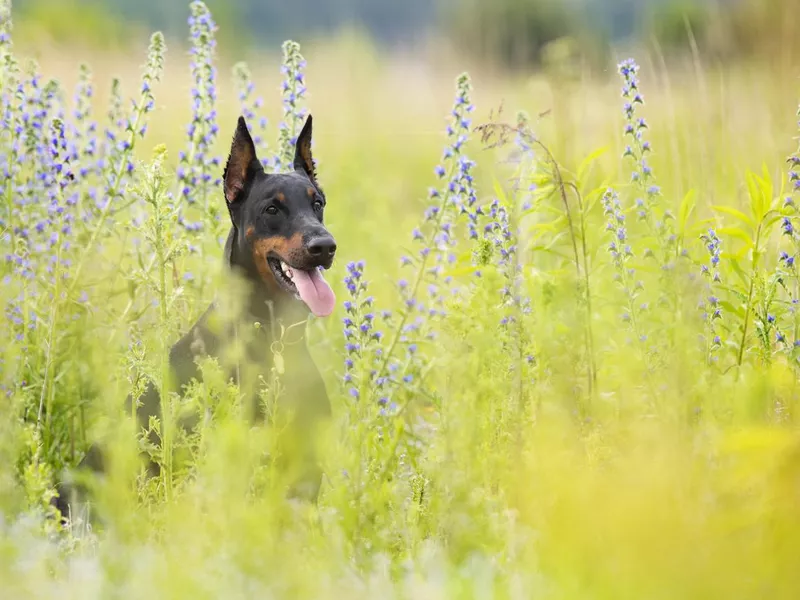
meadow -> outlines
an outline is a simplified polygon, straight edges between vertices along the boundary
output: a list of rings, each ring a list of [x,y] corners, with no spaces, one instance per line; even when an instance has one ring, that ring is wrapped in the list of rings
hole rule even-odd
[[[3,322],[0,332],[0,590],[2,598],[341,598],[795,598],[800,585],[800,439],[796,426],[800,341],[798,254],[800,181],[797,64],[712,64],[695,55],[671,57],[636,47],[596,74],[573,63],[554,64],[536,75],[508,73],[432,46],[429,61],[411,53],[384,54],[358,35],[237,56],[235,48],[218,45],[213,17],[201,2],[192,2],[185,41],[154,36],[140,54],[25,45],[14,40],[9,1],[1,1],[0,66],[3,107],[0,158],[5,177],[0,222]],[[280,429],[274,422],[253,428],[242,416],[238,391],[214,361],[203,362],[204,381],[168,400],[173,411],[152,426],[164,443],[153,448],[123,409],[123,399],[149,380],[164,386],[163,362],[171,346],[214,298],[236,289],[222,269],[222,243],[230,226],[219,182],[238,114],[246,115],[268,169],[286,169],[293,139],[307,113],[314,114],[314,152],[340,254],[327,277],[338,297],[335,315],[306,324],[310,344],[334,405],[334,418],[319,440],[325,476],[317,505],[285,501],[284,480],[273,466]],[[59,525],[50,503],[57,481],[98,438],[111,445],[111,469],[92,485],[99,519]],[[205,417],[195,435],[172,435],[173,419],[183,409],[200,410]],[[156,480],[142,476],[143,450],[165,467]],[[263,389],[266,405],[281,395],[278,376]]]

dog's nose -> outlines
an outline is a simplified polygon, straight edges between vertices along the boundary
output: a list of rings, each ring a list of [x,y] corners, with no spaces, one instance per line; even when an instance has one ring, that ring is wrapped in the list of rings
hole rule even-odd
[[[326,259],[332,259],[337,249],[336,243],[333,237],[329,235],[324,236],[316,237],[309,241],[307,247],[308,253],[317,258]]]

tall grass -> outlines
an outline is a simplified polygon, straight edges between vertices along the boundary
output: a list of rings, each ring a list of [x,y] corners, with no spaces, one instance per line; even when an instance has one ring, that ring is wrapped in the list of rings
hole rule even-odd
[[[5,597],[488,597],[623,598],[793,597],[798,586],[798,394],[797,155],[791,93],[758,71],[715,72],[668,70],[624,60],[617,80],[576,82],[565,75],[524,84],[478,71],[457,77],[449,109],[439,91],[453,87],[402,63],[360,61],[352,71],[331,68],[336,59],[312,48],[307,67],[296,43],[285,44],[283,70],[238,63],[230,70],[216,54],[216,25],[203,3],[191,4],[189,78],[179,79],[160,34],[153,35],[137,82],[103,82],[87,67],[74,66],[75,93],[41,75],[41,66],[21,60],[13,45],[9,5],[4,2],[0,54],[3,108],[2,291],[0,441],[0,589]],[[236,302],[235,285],[222,270],[222,244],[227,229],[218,179],[222,154],[237,113],[247,114],[268,168],[282,168],[298,124],[310,107],[320,134],[315,151],[330,207],[330,225],[342,250],[332,278],[341,303],[333,317],[307,325],[334,407],[334,419],[318,436],[325,476],[318,505],[287,503],[278,461],[280,370],[263,387],[269,422],[252,428],[223,363],[202,362],[203,378],[182,395],[162,394],[164,418],[138,431],[122,400],[151,382],[167,390],[166,353],[214,298]],[[78,515],[62,528],[50,505],[55,483],[96,438],[109,440],[109,473],[92,482],[99,522]],[[533,115],[552,107],[552,118],[492,111],[502,94]],[[191,436],[171,425],[185,410],[203,417]],[[144,451],[162,466],[160,478],[146,478],[139,458]],[[753,81],[772,94],[753,93]]]

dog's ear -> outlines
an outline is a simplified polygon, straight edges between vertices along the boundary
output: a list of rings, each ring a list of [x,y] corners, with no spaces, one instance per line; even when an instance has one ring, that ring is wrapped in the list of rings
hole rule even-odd
[[[315,166],[311,150],[312,134],[312,116],[309,114],[303,127],[297,139],[295,151],[294,164],[294,169],[305,173],[316,186],[317,184]]]
[[[230,208],[243,197],[243,193],[256,174],[263,169],[257,157],[254,144],[247,127],[244,117],[240,116],[238,120],[237,127],[232,143],[230,154],[223,175],[223,185],[226,202]]]

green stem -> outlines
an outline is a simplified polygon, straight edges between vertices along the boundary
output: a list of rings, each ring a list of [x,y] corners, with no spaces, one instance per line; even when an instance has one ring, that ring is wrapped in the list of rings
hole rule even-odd
[[[114,177],[113,184],[107,193],[108,199],[99,216],[97,224],[89,240],[85,246],[85,250],[77,264],[68,292],[69,298],[79,282],[82,270],[86,263],[86,259],[92,254],[95,244],[104,226],[106,218],[109,216],[114,199],[117,195],[123,178],[128,157],[134,152],[136,141],[136,133],[139,129],[141,120],[145,112],[145,98],[141,97],[137,107],[135,121],[130,130],[128,141],[128,148],[121,154]]]
[[[46,413],[47,425],[46,430],[50,432],[50,424],[52,408],[52,396],[49,392],[52,379],[51,373],[55,351],[55,342],[56,324],[58,317],[58,310],[60,303],[59,297],[61,276],[61,251],[62,245],[58,243],[56,253],[56,260],[53,271],[55,280],[48,332],[48,336],[46,352],[46,359],[39,405],[37,417],[37,425],[41,437],[42,419]],[[47,403],[45,412],[45,401],[47,398]]]
[[[402,334],[405,325],[410,315],[410,310],[405,310],[402,314],[400,322],[396,328],[393,337],[380,368],[378,370],[378,374],[382,375],[385,371]],[[449,195],[443,193],[442,198],[441,208],[438,212],[428,240],[426,240],[426,247],[430,248],[433,244],[436,234],[440,227],[448,206],[448,201]],[[433,253],[428,253],[422,257],[409,298],[414,299],[425,274],[428,258]],[[447,178],[451,178],[455,168],[457,168],[455,159]]]
[[[160,173],[154,173],[153,180],[151,201],[155,215],[154,223],[155,227],[155,246],[159,275],[159,287],[158,291],[159,299],[161,336],[162,346],[160,356],[160,395],[161,413],[162,471],[164,480],[165,500],[170,501],[172,493],[172,425],[171,395],[169,359],[167,289],[167,253],[164,246],[164,233],[163,228],[160,184],[161,180]]]
[[[585,290],[585,304],[586,312],[585,317],[586,321],[585,332],[586,341],[589,358],[588,364],[590,385],[589,384],[590,398],[593,398],[592,391],[592,383],[596,385],[597,379],[597,372],[594,349],[594,340],[592,322],[592,305],[590,284],[589,263],[589,258],[586,240],[586,228],[585,224],[586,216],[583,205],[582,196],[576,184],[572,183],[571,186],[576,195],[579,210],[580,218],[579,222],[583,260],[583,282]]]
[[[753,250],[753,256],[749,288],[748,292],[744,322],[743,326],[742,337],[738,351],[737,364],[740,367],[743,361],[743,357],[749,324],[750,317],[752,310],[752,299],[754,291],[754,287],[756,270],[759,257],[759,247],[763,221],[759,223],[757,230]]]

